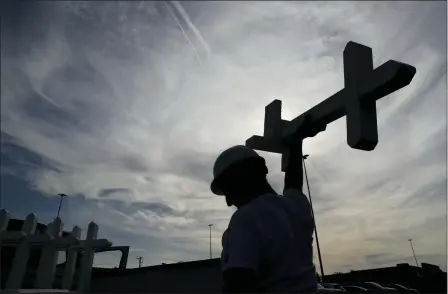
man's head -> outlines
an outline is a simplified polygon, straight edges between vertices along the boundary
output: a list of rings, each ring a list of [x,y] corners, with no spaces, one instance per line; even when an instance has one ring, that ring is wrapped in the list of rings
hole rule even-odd
[[[224,195],[228,206],[234,205],[239,207],[247,203],[258,194],[263,191],[267,184],[266,177],[268,172],[264,159],[253,150],[244,146],[239,145],[230,148],[221,153],[215,162],[213,171],[214,177],[211,187],[212,193],[219,195]]]

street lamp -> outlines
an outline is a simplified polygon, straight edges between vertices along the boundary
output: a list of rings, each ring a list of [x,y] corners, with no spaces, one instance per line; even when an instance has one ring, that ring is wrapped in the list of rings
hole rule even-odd
[[[413,254],[417,267],[419,267],[419,266],[416,256],[413,246],[412,241],[412,239],[408,239],[408,240],[410,243],[410,244]]]
[[[212,259],[212,252],[211,237],[211,229],[213,225],[214,224],[210,224],[208,225],[210,229],[210,239],[209,237],[210,243],[209,241],[210,247],[210,259]]]
[[[141,268],[143,261],[143,257],[142,256],[139,256],[135,258],[138,260],[138,267]]]
[[[60,210],[62,205],[63,197],[65,197],[68,195],[64,194],[58,194],[61,198],[60,197],[60,201],[58,209],[57,216],[56,218],[58,218],[60,213]]]
[[[306,167],[305,160],[310,156],[307,154],[305,155],[303,155],[303,162],[305,174],[306,183],[307,183],[308,194],[310,201],[311,211],[314,224],[315,234],[316,238],[316,242],[318,254],[319,261],[320,265],[321,275],[321,280],[323,281],[324,276],[324,272],[321,254],[318,236],[316,223],[315,221],[314,212],[313,208],[311,195],[310,190],[310,188],[308,180]]]

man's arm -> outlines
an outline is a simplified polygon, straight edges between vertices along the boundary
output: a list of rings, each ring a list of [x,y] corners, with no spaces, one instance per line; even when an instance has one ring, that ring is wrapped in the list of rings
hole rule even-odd
[[[296,141],[292,142],[289,148],[287,159],[287,164],[285,174],[285,181],[284,190],[295,189],[302,192],[303,188],[303,166],[302,162],[303,158],[302,144],[303,140],[298,138]]]
[[[260,246],[261,242],[257,227],[254,219],[242,211],[237,211],[232,217],[227,234],[226,250],[227,258],[223,270],[223,280],[224,282],[223,293],[249,293],[258,292],[258,273],[261,256]]]
[[[223,293],[255,293],[260,291],[257,291],[258,284],[257,273],[251,269],[239,268],[232,268],[223,272],[223,280],[224,282]]]
[[[286,155],[287,164],[285,174],[285,183],[284,190],[293,189],[303,192],[303,157],[302,144],[304,139],[308,137],[313,137],[326,129],[326,125],[322,126],[308,125],[309,117],[304,117],[297,130],[295,135],[291,139],[289,142],[288,151]]]

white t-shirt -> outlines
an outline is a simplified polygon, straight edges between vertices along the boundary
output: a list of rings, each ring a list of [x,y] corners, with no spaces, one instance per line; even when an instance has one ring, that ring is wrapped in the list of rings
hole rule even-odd
[[[229,268],[248,268],[256,271],[260,278],[260,287],[262,291],[279,293],[316,292],[317,288],[316,272],[313,260],[312,236],[314,228],[310,205],[306,196],[298,190],[286,190],[283,196],[272,194],[267,194],[260,196],[236,211],[232,216],[228,228],[223,235],[222,241],[223,249],[221,259],[223,271]]]

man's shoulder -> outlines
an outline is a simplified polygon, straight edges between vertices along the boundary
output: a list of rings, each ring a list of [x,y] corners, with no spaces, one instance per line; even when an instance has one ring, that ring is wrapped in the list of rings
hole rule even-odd
[[[255,199],[243,206],[238,209],[234,214],[235,217],[239,217],[243,218],[250,217],[255,217],[261,209],[262,210],[266,205],[271,206],[273,201],[274,202],[282,197],[274,193],[267,193],[262,195],[261,195]]]
[[[296,203],[301,206],[306,205],[307,207],[310,203],[309,199],[308,198],[302,191],[295,189],[286,189],[283,194],[284,198],[288,201],[287,202],[293,201],[292,202]]]
[[[239,208],[235,211],[231,217],[229,225],[230,227],[232,224],[241,223],[245,223],[257,222],[260,212],[259,214],[260,208],[260,204],[265,201],[266,200],[262,199],[268,195],[263,195],[245,205]]]
[[[241,207],[233,213],[230,220],[230,224],[242,221],[244,221],[251,218],[251,207],[248,205],[246,205]]]
[[[271,211],[277,208],[279,209],[283,209],[284,201],[289,202],[289,199],[295,203],[304,201],[308,203],[308,197],[300,191],[296,189],[288,189],[284,191],[283,196],[273,193],[268,193],[260,196],[256,199],[245,205],[236,210],[231,217],[230,224],[234,223],[243,222],[249,222],[253,221],[258,222],[260,218],[265,218],[266,208]]]
[[[292,188],[290,189],[285,189],[283,192],[283,196],[290,197],[306,197],[304,193],[301,191],[297,189]]]

